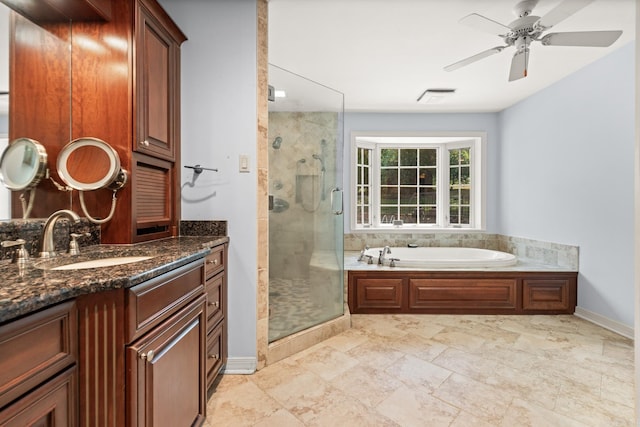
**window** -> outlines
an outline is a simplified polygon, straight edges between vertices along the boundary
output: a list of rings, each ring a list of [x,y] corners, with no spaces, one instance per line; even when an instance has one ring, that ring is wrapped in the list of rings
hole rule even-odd
[[[352,229],[397,229],[402,230],[450,228],[484,229],[483,212],[483,134],[473,134],[414,136],[380,136],[368,135],[353,135],[353,151],[355,161],[352,170]]]

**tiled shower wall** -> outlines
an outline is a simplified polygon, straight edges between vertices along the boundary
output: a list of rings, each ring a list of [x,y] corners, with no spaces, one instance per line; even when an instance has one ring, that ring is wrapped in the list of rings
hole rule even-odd
[[[370,247],[395,246],[405,246],[411,242],[423,247],[465,247],[497,250],[514,254],[521,259],[543,264],[565,267],[578,270],[579,247],[568,245],[497,234],[477,232],[467,233],[412,233],[402,234],[380,233],[357,233],[345,234],[344,239],[345,251],[360,251],[366,244]]]
[[[338,116],[334,113],[318,112],[269,112],[269,193],[274,198],[274,209],[269,212],[269,263],[270,275],[285,279],[308,278],[311,257],[314,251],[333,250],[335,237],[324,224],[332,224],[330,197],[331,188],[335,187],[336,132]],[[322,183],[321,162],[312,155],[323,156],[325,162],[324,191]],[[277,149],[273,147],[273,141],[279,137],[282,141]]]

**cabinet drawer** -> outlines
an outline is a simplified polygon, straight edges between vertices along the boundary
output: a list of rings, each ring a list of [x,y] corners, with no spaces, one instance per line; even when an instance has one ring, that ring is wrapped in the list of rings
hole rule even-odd
[[[77,315],[75,301],[63,303],[0,327],[0,395],[0,407],[1,407],[77,361]]]
[[[127,329],[126,342],[130,342],[139,337],[170,316],[196,296],[204,292],[204,286],[202,278],[202,259],[186,265],[170,272],[128,289],[126,302],[127,310]]]
[[[224,244],[213,248],[211,253],[205,258],[205,276],[207,280],[212,277],[224,269],[225,263],[225,257]]]
[[[367,312],[360,310],[375,309],[383,309],[392,311],[396,311],[401,309],[403,305],[404,285],[404,278],[386,278],[382,279],[372,278],[358,278],[355,285],[355,303],[354,312]]]
[[[213,326],[223,317],[224,297],[223,293],[224,273],[222,273],[207,281],[205,287],[207,295],[207,317],[209,326]]]
[[[208,389],[219,372],[224,362],[225,355],[224,352],[224,325],[221,324],[207,335],[207,341],[206,367],[207,373],[207,387]]]

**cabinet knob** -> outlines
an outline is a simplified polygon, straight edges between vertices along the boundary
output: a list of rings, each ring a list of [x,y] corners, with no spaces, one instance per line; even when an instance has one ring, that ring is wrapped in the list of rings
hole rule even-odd
[[[210,354],[209,357],[211,359],[217,360],[219,358],[218,354]]]
[[[149,147],[150,143],[146,140],[144,140],[140,142],[140,146],[141,145],[145,147]]]
[[[219,305],[219,301],[214,301],[216,302],[209,302],[209,306],[219,307],[220,303]]]
[[[153,350],[149,350],[146,354],[144,353],[140,353],[139,355],[142,360],[146,360],[150,362],[153,360],[155,354]]]

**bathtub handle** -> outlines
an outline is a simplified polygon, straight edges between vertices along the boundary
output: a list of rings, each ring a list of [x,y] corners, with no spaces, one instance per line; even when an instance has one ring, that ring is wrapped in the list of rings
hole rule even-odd
[[[390,262],[389,267],[395,267],[396,265],[395,261],[400,261],[400,259],[396,258],[390,258]]]
[[[343,191],[338,187],[331,189],[330,197],[332,212],[335,215],[341,215],[343,212]],[[338,209],[334,208],[335,204],[334,194],[337,192],[340,192],[340,204]]]

